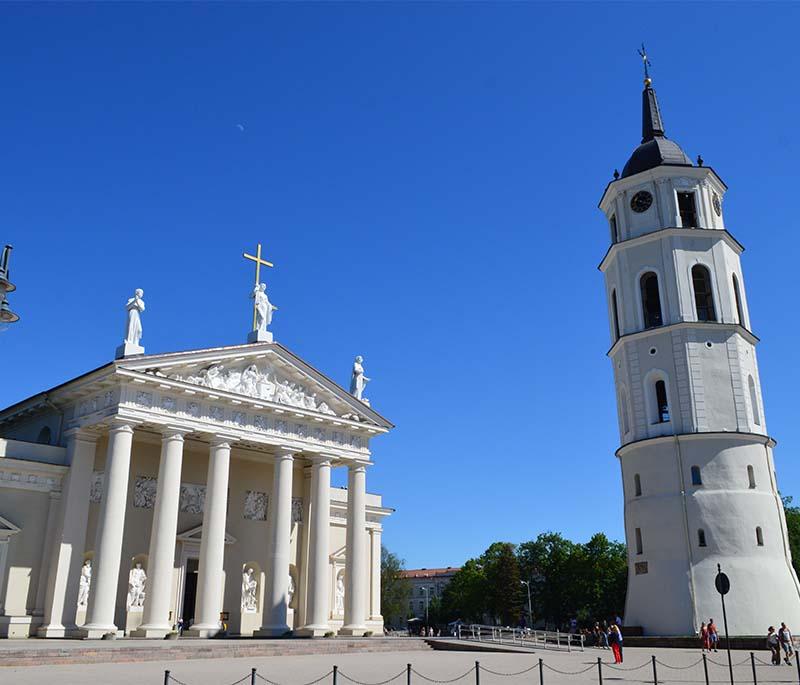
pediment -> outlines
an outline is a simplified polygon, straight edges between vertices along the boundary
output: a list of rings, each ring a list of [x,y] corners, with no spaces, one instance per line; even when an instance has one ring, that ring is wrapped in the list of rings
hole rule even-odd
[[[329,557],[331,562],[341,562],[343,563],[346,559],[346,546],[342,546],[334,552]]]
[[[17,526],[5,518],[0,515],[0,541],[7,540],[12,535],[19,533],[21,529]]]
[[[191,543],[195,543],[199,544],[201,542],[202,534],[202,525],[190,529],[182,533],[178,534],[177,539],[178,542]],[[235,544],[238,540],[226,531],[225,534],[225,545]]]
[[[129,360],[121,359],[117,363],[120,368],[138,371],[220,393],[226,393],[315,412],[321,415],[368,423],[388,428],[392,425],[364,403],[352,396],[341,387],[277,343],[264,343],[160,355],[150,355]]]

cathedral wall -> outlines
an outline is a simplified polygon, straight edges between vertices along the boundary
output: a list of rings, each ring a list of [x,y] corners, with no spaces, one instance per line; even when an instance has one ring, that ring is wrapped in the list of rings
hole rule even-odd
[[[60,438],[62,415],[53,410],[38,413],[33,415],[20,418],[3,426],[1,434],[3,438],[47,445],[57,445]]]

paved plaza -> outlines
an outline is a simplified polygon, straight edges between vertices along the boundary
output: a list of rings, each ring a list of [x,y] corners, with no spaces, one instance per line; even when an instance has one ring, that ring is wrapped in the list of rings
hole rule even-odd
[[[333,664],[339,667],[338,685],[406,685],[406,664],[412,663],[412,685],[475,685],[474,661],[479,660],[481,666],[480,685],[539,685],[538,658],[545,660],[544,685],[570,683],[598,684],[596,659],[603,657],[603,683],[653,683],[651,655],[657,656],[659,683],[705,683],[700,650],[630,648],[625,651],[625,661],[621,668],[614,668],[610,652],[592,649],[570,653],[542,650],[530,654],[442,651],[400,651],[384,653],[326,654],[268,657],[204,659],[127,663],[56,665],[0,668],[0,685],[40,685],[44,683],[62,685],[161,685],[164,681],[164,670],[169,669],[175,680],[186,685],[231,685],[242,678],[247,685],[251,668],[257,668],[259,685],[305,685],[319,679],[320,685],[331,685]],[[768,664],[768,652],[756,652],[758,683],[798,683],[798,672],[795,666],[774,667]],[[734,651],[735,679],[736,683],[753,683],[753,676],[748,652]],[[728,683],[726,655],[721,652],[710,655],[709,680],[714,683]]]

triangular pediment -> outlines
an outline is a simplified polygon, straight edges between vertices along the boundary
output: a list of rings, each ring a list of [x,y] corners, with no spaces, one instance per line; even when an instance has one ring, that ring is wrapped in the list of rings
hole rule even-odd
[[[178,542],[191,543],[200,543],[202,536],[202,525],[190,529],[182,533],[178,534],[177,539]],[[229,545],[237,542],[237,539],[226,531],[225,534],[225,544]]]
[[[6,540],[12,535],[19,533],[21,529],[17,526],[5,518],[0,515],[0,540]]]
[[[142,372],[177,382],[205,388],[216,393],[243,396],[261,401],[315,412],[323,416],[334,417],[390,428],[391,424],[368,405],[358,400],[333,381],[309,365],[278,343],[253,344],[159,355],[149,355],[117,360],[118,368]]]

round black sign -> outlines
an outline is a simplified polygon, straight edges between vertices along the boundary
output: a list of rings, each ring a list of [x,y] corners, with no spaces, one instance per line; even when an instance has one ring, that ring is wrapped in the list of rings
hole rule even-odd
[[[730,590],[730,581],[728,577],[725,573],[719,572],[715,579],[715,585],[718,592],[722,595],[727,594]]]

